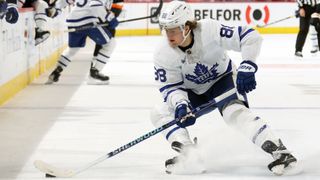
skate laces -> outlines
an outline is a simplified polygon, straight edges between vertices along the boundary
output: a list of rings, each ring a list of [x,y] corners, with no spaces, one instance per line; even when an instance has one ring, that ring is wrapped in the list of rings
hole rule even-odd
[[[279,159],[283,156],[281,155],[290,155],[292,152],[286,149],[282,150],[277,150],[272,152],[272,155],[274,159]]]

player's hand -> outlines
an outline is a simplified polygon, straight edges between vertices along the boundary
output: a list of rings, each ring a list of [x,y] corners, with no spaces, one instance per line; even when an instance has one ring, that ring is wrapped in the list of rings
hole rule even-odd
[[[175,112],[175,117],[177,120],[176,124],[180,127],[183,128],[193,125],[195,123],[196,119],[195,115],[193,114],[192,113],[189,107],[191,106],[186,102],[185,101],[176,105]]]
[[[109,11],[106,17],[106,22],[108,23],[108,27],[111,29],[115,29],[118,25],[119,23],[113,12]]]
[[[47,16],[53,18],[57,17],[61,12],[61,9],[60,9],[53,7],[48,7],[50,8],[46,8],[45,11]]]
[[[6,18],[5,18],[7,22],[13,24],[17,22],[19,17],[19,15],[18,11],[16,7],[10,7],[7,9]]]
[[[6,1],[4,0],[0,0],[0,19],[3,19],[7,11],[7,7],[8,5]]]
[[[238,69],[236,82],[237,84],[237,89],[240,94],[244,94],[249,92],[256,88],[256,85],[255,74],[258,68],[256,64],[254,62],[250,61],[243,61],[240,65]]]
[[[300,17],[305,17],[305,11],[302,7],[301,9],[300,7],[299,12]]]

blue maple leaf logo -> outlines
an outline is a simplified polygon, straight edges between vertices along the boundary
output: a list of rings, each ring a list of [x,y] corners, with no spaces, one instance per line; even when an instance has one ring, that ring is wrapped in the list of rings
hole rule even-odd
[[[217,70],[218,63],[214,64],[208,71],[208,67],[202,64],[198,63],[197,63],[195,67],[194,72],[195,75],[186,74],[185,76],[188,80],[193,82],[197,84],[204,84],[212,80],[216,79],[218,75]]]

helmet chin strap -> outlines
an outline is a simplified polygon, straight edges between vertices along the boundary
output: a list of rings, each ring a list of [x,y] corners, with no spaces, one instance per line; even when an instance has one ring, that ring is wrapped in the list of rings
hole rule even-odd
[[[183,39],[184,37],[183,41],[178,45],[180,46],[184,43],[189,35],[190,35],[191,32],[190,28],[187,34],[185,36],[185,30],[181,25],[180,28],[183,32]]]

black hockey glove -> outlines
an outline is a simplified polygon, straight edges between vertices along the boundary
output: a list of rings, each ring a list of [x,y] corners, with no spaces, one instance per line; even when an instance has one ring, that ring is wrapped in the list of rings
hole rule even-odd
[[[175,110],[175,117],[177,120],[176,124],[180,127],[183,128],[188,127],[186,126],[190,126],[196,123],[196,118],[194,114],[193,115],[189,107],[191,106],[186,102],[182,102],[178,104],[177,103]]]
[[[7,8],[6,18],[5,18],[8,23],[13,24],[17,22],[19,18],[19,14],[17,8],[13,6],[9,6],[11,5],[9,4],[8,10]]]
[[[250,61],[243,61],[240,65],[238,69],[237,75],[237,79],[236,81],[237,85],[237,89],[240,94],[244,94],[249,92],[256,88],[256,85],[255,74],[258,68],[256,64],[254,62]]]

